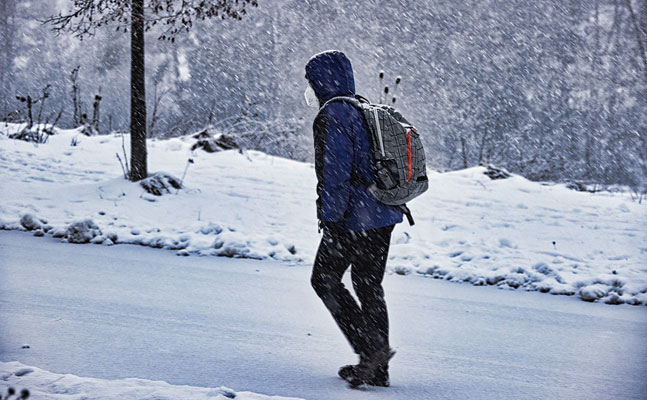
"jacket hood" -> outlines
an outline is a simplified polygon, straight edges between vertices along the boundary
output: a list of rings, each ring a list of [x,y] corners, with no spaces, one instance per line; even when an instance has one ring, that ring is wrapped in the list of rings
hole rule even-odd
[[[319,101],[320,105],[334,97],[341,96],[355,96],[355,89],[354,78],[351,64],[348,58],[340,51],[327,51],[313,56],[306,65],[306,79],[310,82]]]

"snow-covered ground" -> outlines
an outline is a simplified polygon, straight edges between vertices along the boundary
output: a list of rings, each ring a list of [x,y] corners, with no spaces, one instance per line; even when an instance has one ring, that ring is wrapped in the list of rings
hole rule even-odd
[[[310,270],[271,260],[252,260],[209,257],[175,257],[174,252],[130,245],[102,246],[63,244],[51,237],[37,238],[22,232],[0,232],[0,362],[16,362],[56,373],[111,380],[107,382],[68,377],[52,382],[53,376],[37,370],[17,380],[18,364],[3,365],[0,370],[15,373],[5,380],[0,372],[0,393],[10,384],[16,388],[46,392],[61,399],[95,398],[97,391],[113,390],[121,396],[101,396],[107,399],[192,399],[196,397],[174,395],[185,390],[126,378],[136,378],[204,388],[230,387],[244,399],[243,391],[316,400],[539,399],[644,399],[647,388],[644,367],[647,363],[647,314],[643,307],[594,305],[568,297],[455,284],[440,280],[403,278],[394,274],[386,276],[384,285],[389,307],[391,345],[398,351],[390,364],[392,387],[352,390],[337,375],[338,366],[358,361],[309,283]],[[142,396],[145,389],[169,391]]]
[[[146,193],[139,184],[125,181],[115,153],[123,155],[121,135],[86,137],[73,130],[58,130],[46,144],[36,145],[6,137],[21,126],[1,124],[0,129],[0,166],[4,173],[0,188],[0,229],[36,228],[35,234],[65,235],[70,224],[90,219],[93,223],[92,243],[128,243],[172,249],[180,255],[218,255],[264,259],[271,258],[295,264],[311,264],[319,241],[315,217],[315,178],[313,165],[270,156],[256,151],[190,152],[194,140],[190,137],[148,141],[150,172],[166,171],[181,179],[186,166],[185,189],[159,197]],[[447,173],[430,173],[430,191],[410,204],[417,225],[400,224],[394,232],[388,267],[393,273],[419,275],[459,282],[578,296],[584,300],[647,305],[647,204],[633,201],[628,193],[582,193],[567,189],[564,185],[548,185],[532,182],[518,176],[503,180],[491,181],[480,167]],[[129,137],[124,137],[127,152]]]
[[[42,400],[84,399],[84,400],[119,399],[190,399],[194,400],[205,399],[224,400],[228,399],[249,400],[295,400],[297,399],[277,396],[267,396],[249,392],[237,392],[227,387],[209,388],[204,388],[181,385],[171,385],[165,382],[133,378],[110,380],[82,377],[69,374],[56,374],[34,367],[26,366],[18,362],[0,362],[0,388],[5,388],[0,394],[3,399],[11,386],[18,393],[25,389],[29,390],[30,398]]]

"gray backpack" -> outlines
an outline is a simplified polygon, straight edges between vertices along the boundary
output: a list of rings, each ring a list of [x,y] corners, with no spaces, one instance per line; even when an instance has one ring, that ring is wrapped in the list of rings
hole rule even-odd
[[[368,130],[371,135],[371,145],[375,168],[375,183],[366,183],[372,195],[379,201],[383,203],[400,207],[407,216],[409,223],[413,226],[413,220],[405,203],[425,192],[428,188],[428,182],[424,149],[419,135],[414,127],[394,108],[386,105],[372,104],[366,99],[358,95],[354,98],[348,97],[336,97],[331,99],[324,104],[321,110],[331,103],[340,101],[349,103],[358,109],[364,117]]]

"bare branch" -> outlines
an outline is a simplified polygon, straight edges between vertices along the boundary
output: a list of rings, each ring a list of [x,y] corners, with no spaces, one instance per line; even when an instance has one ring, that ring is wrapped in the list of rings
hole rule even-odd
[[[173,41],[178,34],[184,32],[189,32],[193,26],[194,21],[216,17],[240,20],[247,12],[248,7],[257,7],[257,0],[148,0],[145,9],[145,30],[148,31],[158,24],[166,26],[160,35],[158,39]],[[66,14],[60,13],[39,22],[52,25],[52,29],[58,34],[68,32],[81,39],[87,36],[93,36],[97,29],[105,25],[116,26],[116,30],[126,32],[129,26],[130,8],[130,0],[73,0],[72,11]]]

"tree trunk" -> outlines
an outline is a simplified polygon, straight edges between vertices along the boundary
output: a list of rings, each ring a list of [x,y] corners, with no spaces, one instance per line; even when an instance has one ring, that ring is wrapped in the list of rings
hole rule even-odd
[[[599,176],[593,176],[593,170],[592,162],[596,152],[593,148],[595,144],[595,133],[600,132],[602,119],[600,101],[598,94],[598,87],[602,81],[601,74],[601,69],[602,61],[601,54],[602,48],[600,39],[599,0],[596,0],[594,7],[594,22],[595,26],[594,37],[594,46],[591,62],[592,79],[591,94],[592,104],[589,113],[589,127],[586,131],[584,160],[585,162],[585,178],[588,180],[599,179]]]
[[[73,111],[73,121],[74,127],[79,126],[80,120],[80,112],[79,104],[78,87],[77,83],[78,73],[80,66],[76,66],[72,71],[70,75],[70,80],[72,84],[72,89]]]
[[[478,163],[479,165],[483,165],[483,153],[486,143],[488,135],[488,131],[487,128],[486,128],[481,139],[481,141],[479,149]]]
[[[73,108],[73,122],[75,128],[79,125],[79,120],[78,103],[77,98],[78,100],[77,91],[77,87],[74,83],[72,87]]]
[[[638,52],[641,59],[643,63],[644,77],[647,82],[647,45],[642,41],[647,39],[642,37],[647,33],[647,23],[644,22],[646,16],[641,16],[641,20],[639,20],[631,5],[631,0],[625,0],[625,4],[630,16],[630,17],[636,37],[636,41],[638,46]],[[641,10],[647,11],[647,6],[644,2]]]
[[[15,30],[15,20],[16,2],[13,0],[2,0],[0,3],[0,50],[2,53],[2,57],[0,57],[0,82],[0,99],[2,118],[6,120],[8,116],[8,108],[11,104],[7,101],[14,96],[9,95],[12,91],[13,71],[14,46]]]
[[[464,137],[462,135],[460,139],[461,145],[461,150],[463,162],[463,166],[465,169],[468,168],[468,164],[466,150],[466,142]]]
[[[95,95],[95,99],[93,103],[93,109],[92,126],[95,132],[95,133],[99,133],[100,108],[100,102],[102,98],[100,95]]]
[[[130,123],[131,143],[131,162],[130,181],[138,181],[147,177],[146,121],[145,80],[145,52],[144,29],[144,0],[132,0],[131,47],[131,119]]]
[[[26,103],[27,101],[28,117],[29,123],[27,127],[29,129],[31,129],[33,127],[33,123],[32,104],[33,104],[32,100],[30,96],[27,96],[27,98]]]
[[[148,130],[148,137],[155,137],[155,128],[157,123],[158,117],[159,104],[166,93],[166,91],[162,91],[162,94],[158,93],[158,89],[159,83],[157,80],[154,84],[153,103],[153,107],[152,112],[151,119]],[[211,116],[210,114],[209,124],[211,124]]]

